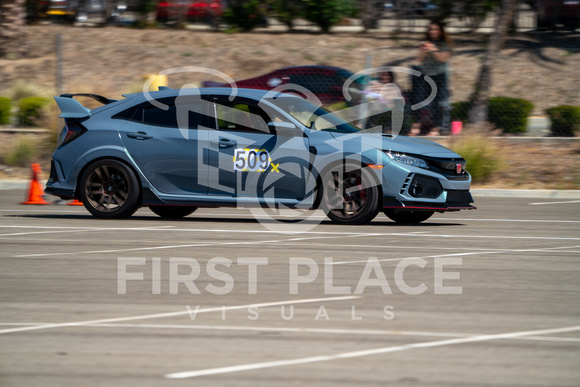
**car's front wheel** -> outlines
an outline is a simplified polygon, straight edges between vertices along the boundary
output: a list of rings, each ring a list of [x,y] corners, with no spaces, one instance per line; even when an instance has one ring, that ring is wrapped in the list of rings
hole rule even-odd
[[[385,215],[392,220],[398,223],[407,224],[416,224],[424,221],[430,218],[434,213],[434,211],[396,211],[388,209],[384,211]]]
[[[139,194],[140,190],[138,181],[133,171],[125,164],[119,161],[111,159],[107,159],[97,161],[89,165],[82,176],[80,187],[80,199],[88,211],[95,216],[101,218],[125,218],[130,216],[139,208]]]
[[[326,214],[334,223],[341,224],[365,224],[373,220],[376,216],[378,212],[379,196],[379,189],[373,178],[368,171],[361,167],[348,164],[333,168],[326,173],[322,180],[322,207]]]
[[[155,206],[149,206],[150,210],[157,215],[163,218],[172,219],[180,219],[189,215],[198,209],[194,206],[171,206],[157,205]]]

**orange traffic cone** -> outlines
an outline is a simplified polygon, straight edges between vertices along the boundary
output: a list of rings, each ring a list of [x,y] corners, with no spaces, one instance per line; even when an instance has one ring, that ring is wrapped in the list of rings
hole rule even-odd
[[[75,199],[68,203],[68,205],[78,206],[81,205],[81,206],[84,204],[76,199]]]
[[[29,189],[28,196],[28,201],[20,203],[23,204],[33,204],[40,205],[51,204],[43,199],[44,191],[41,185],[38,180],[38,176],[39,176],[41,172],[40,164],[31,164],[32,170],[32,178]]]

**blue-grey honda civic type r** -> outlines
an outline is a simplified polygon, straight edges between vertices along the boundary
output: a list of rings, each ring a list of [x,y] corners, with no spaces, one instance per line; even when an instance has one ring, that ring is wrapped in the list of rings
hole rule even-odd
[[[157,215],[167,218],[183,218],[201,207],[248,207],[322,209],[333,222],[340,224],[364,224],[373,220],[380,211],[398,223],[420,223],[435,213],[474,208],[470,190],[471,176],[465,171],[466,162],[461,156],[438,144],[421,139],[378,133],[363,133],[361,129],[303,98],[294,95],[262,90],[217,88],[177,89],[162,88],[158,91],[129,94],[119,101],[92,94],[65,94],[55,98],[61,110],[65,123],[52,158],[50,175],[45,192],[66,199],[77,198],[96,218],[129,218],[140,206],[147,206]],[[87,108],[74,98],[80,96],[93,98],[104,105],[92,110]]]

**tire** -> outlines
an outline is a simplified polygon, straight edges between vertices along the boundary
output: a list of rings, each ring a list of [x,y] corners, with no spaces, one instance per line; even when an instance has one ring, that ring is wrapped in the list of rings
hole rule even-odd
[[[389,218],[394,221],[398,223],[405,224],[417,224],[422,222],[430,218],[434,213],[434,211],[402,211],[396,212],[393,210],[386,209],[388,210],[384,210],[384,214]]]
[[[82,176],[80,187],[80,199],[87,210],[96,217],[109,219],[130,217],[139,207],[140,187],[139,183],[133,171],[125,164],[119,161],[111,159],[105,159],[94,162],[88,166]]]
[[[321,192],[321,204],[322,208],[331,221],[337,224],[349,225],[364,224],[368,223],[374,219],[378,213],[379,209],[379,191],[377,183],[366,169],[359,166],[348,164],[332,168],[324,174],[322,181]]]
[[[163,218],[172,219],[180,219],[189,215],[198,209],[194,206],[171,206],[159,205],[157,206],[149,206],[150,210],[157,215]]]

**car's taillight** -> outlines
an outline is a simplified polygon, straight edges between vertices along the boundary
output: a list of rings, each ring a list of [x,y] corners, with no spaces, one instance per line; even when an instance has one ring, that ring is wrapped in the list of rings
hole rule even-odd
[[[61,132],[59,140],[58,147],[60,147],[69,143],[83,134],[88,130],[83,126],[76,120],[65,120],[65,126]]]

